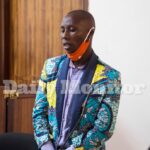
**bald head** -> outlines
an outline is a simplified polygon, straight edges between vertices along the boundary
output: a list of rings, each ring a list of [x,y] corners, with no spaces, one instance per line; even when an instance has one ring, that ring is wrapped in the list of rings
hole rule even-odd
[[[91,16],[93,15],[88,12],[84,10],[72,10],[74,11],[70,11],[69,14],[68,12],[66,16],[72,16],[70,17],[74,18],[74,20],[78,21],[76,22],[81,22],[81,21],[85,22],[88,26],[87,25],[88,28],[95,27],[95,21],[93,16]]]

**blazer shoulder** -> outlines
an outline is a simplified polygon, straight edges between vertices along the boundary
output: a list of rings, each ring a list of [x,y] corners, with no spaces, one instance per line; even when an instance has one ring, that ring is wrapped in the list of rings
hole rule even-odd
[[[55,62],[59,62],[66,58],[68,56],[64,55],[59,55],[61,56],[51,57],[53,58],[49,58],[45,61],[48,63]]]
[[[47,74],[51,74],[57,72],[59,67],[60,67],[60,64],[65,60],[66,56],[67,55],[63,55],[59,56],[47,59],[45,62],[45,69]]]
[[[58,56],[50,58],[49,58],[44,62],[44,66],[42,71],[41,78],[42,79],[46,81],[47,80],[51,80],[56,77],[58,71],[62,64],[66,58],[68,56],[64,55],[60,55],[62,56]]]
[[[113,80],[120,80],[121,73],[117,70],[111,66],[102,61],[103,60],[98,59],[98,63],[103,66],[104,70],[103,69],[103,74],[107,79],[112,81]]]

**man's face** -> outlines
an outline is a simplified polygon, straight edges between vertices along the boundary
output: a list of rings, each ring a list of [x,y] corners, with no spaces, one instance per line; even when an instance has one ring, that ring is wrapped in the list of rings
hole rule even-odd
[[[61,26],[61,37],[63,48],[69,53],[75,52],[79,47],[80,45],[84,40],[88,32],[88,27],[87,22],[81,20],[80,22],[78,18],[74,16],[68,15],[69,16],[65,16],[62,21]]]

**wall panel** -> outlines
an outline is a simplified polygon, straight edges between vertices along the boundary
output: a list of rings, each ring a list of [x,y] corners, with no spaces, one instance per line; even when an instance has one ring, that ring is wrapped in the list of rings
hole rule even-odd
[[[6,130],[6,102],[4,98],[3,92],[3,88],[4,87],[0,86],[0,133],[4,133]]]
[[[33,133],[32,118],[32,112],[34,103],[35,95],[30,95],[26,96],[24,95],[20,95],[19,98],[13,99],[9,99],[8,97],[7,102],[7,132],[25,133]]]
[[[70,1],[64,0],[11,0],[10,3],[10,61],[10,78],[20,83],[31,83],[32,80],[38,80],[45,58],[51,57],[59,55],[63,53],[63,50],[61,46],[60,35],[60,23],[64,14],[71,10],[76,9],[87,9],[88,5],[88,0],[75,0],[77,1],[71,0]]]
[[[4,7],[4,0],[0,0],[0,87],[3,83],[4,75],[4,58],[5,54],[4,47],[4,20],[5,22],[4,17],[4,10],[5,12]]]

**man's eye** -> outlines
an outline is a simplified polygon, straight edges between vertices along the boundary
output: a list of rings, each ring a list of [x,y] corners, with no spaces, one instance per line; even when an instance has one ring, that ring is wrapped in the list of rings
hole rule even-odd
[[[76,30],[76,29],[71,27],[70,30],[71,32],[75,32]]]
[[[62,34],[65,30],[64,28],[61,28],[61,29]]]

